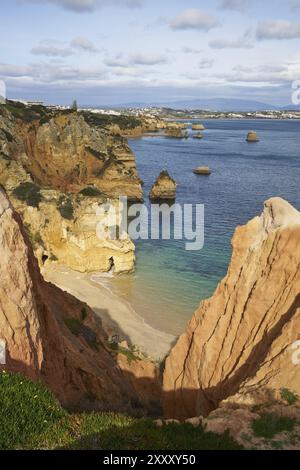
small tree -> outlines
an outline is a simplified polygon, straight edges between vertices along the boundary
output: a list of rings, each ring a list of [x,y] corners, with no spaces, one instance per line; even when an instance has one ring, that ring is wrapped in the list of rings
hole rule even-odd
[[[78,107],[77,102],[77,100],[74,100],[72,104],[72,109],[76,111],[77,111]]]

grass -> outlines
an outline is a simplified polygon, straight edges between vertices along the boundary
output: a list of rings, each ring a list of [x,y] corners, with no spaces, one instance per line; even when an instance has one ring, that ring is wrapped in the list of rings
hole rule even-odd
[[[137,450],[141,449],[152,450],[188,450],[205,449],[209,450],[224,449],[241,449],[226,433],[220,436],[212,433],[205,433],[201,427],[195,428],[188,424],[172,424],[159,428],[149,419],[138,419],[123,414],[108,412],[99,412],[76,414],[70,414],[62,408],[52,394],[41,385],[32,382],[17,374],[2,372],[0,376],[0,398],[1,402],[0,413],[0,449],[72,449]]]
[[[16,198],[23,202],[26,202],[27,205],[37,208],[42,200],[42,197],[40,193],[40,187],[35,184],[31,182],[24,182],[14,189],[13,193]]]
[[[279,416],[272,414],[264,414],[258,419],[253,421],[252,426],[253,432],[256,437],[262,437],[266,438],[271,439],[277,434],[285,431],[292,432],[296,423],[296,420],[288,417],[283,416]]]
[[[286,388],[282,388],[280,391],[281,397],[288,405],[292,405],[297,402],[298,398],[297,395],[296,395],[288,389]]]

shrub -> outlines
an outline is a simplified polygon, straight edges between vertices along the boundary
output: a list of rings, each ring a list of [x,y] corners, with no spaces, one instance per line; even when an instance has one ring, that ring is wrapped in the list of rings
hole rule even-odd
[[[27,205],[34,207],[38,207],[40,202],[42,201],[42,197],[40,193],[40,187],[35,184],[31,182],[24,182],[14,189],[13,193],[16,198],[22,201],[27,203]]]
[[[79,319],[72,317],[74,318],[68,318],[64,320],[65,325],[66,325],[73,335],[77,336],[81,333],[82,327],[82,325]]]
[[[290,405],[294,404],[298,399],[297,395],[296,395],[288,389],[287,388],[283,388],[280,390],[281,396],[281,398],[285,401]]]
[[[62,217],[68,220],[72,220],[74,216],[74,210],[71,199],[64,196],[63,196],[59,199],[58,204],[58,209]]]
[[[97,197],[101,196],[101,192],[98,188],[92,187],[87,187],[83,189],[79,192],[84,196],[89,197]]]
[[[253,431],[255,436],[267,438],[271,439],[277,434],[284,431],[293,431],[296,421],[297,420],[286,417],[274,415],[275,414],[264,414],[258,419],[253,421],[252,426]]]

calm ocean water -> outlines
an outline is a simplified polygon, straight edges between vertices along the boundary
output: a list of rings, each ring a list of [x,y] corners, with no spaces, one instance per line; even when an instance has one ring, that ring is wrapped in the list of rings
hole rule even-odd
[[[205,203],[205,247],[200,251],[185,251],[185,241],[138,241],[136,273],[128,276],[122,276],[109,280],[110,286],[121,294],[148,323],[168,333],[180,334],[201,300],[211,295],[219,281],[226,273],[231,253],[230,241],[235,227],[246,222],[254,216],[261,213],[264,200],[274,196],[281,196],[300,209],[300,121],[253,121],[211,120],[203,122],[207,129],[203,140],[190,139],[186,140],[167,139],[162,136],[146,137],[128,142],[135,154],[139,173],[144,182],[145,198],[148,204],[148,194],[154,180],[162,169],[166,168],[178,184],[177,203]],[[208,177],[194,175],[192,171],[195,166],[208,165],[212,170],[212,175]],[[252,129],[257,131],[261,140],[258,144],[250,144],[245,141],[247,132]]]

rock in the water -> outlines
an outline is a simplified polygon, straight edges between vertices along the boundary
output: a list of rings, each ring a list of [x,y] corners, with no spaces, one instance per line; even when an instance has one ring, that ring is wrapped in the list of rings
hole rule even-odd
[[[205,130],[205,126],[202,124],[193,124],[192,126],[192,130],[196,131],[200,131]]]
[[[198,139],[203,139],[204,137],[205,136],[201,133],[199,132],[195,134],[194,133],[193,138]]]
[[[149,196],[150,199],[154,201],[155,200],[159,201],[160,200],[175,200],[176,196],[176,192],[177,184],[174,179],[170,177],[169,173],[165,170],[162,170],[152,187]]]
[[[260,217],[256,217],[244,226],[237,228],[232,241],[233,251],[231,262],[226,276],[210,299],[203,301],[190,322],[185,333],[181,336],[166,361],[163,383],[163,396],[165,417],[182,419],[200,415],[205,416],[218,407],[219,403],[229,397],[242,401],[254,401],[256,394],[264,396],[266,400],[272,400],[283,387],[292,393],[300,397],[299,367],[293,360],[293,347],[299,339],[300,323],[300,213],[287,202],[279,198],[274,198],[265,202],[263,213]]]
[[[183,130],[180,128],[169,128],[165,130],[165,133],[166,137],[175,138],[181,139],[188,138],[188,132]]]
[[[259,142],[259,139],[257,133],[254,131],[250,131],[247,136],[246,140],[248,141],[246,142]]]
[[[198,175],[210,175],[211,173],[211,172],[210,168],[206,166],[201,166],[203,167],[199,167],[193,170],[194,173]]]

